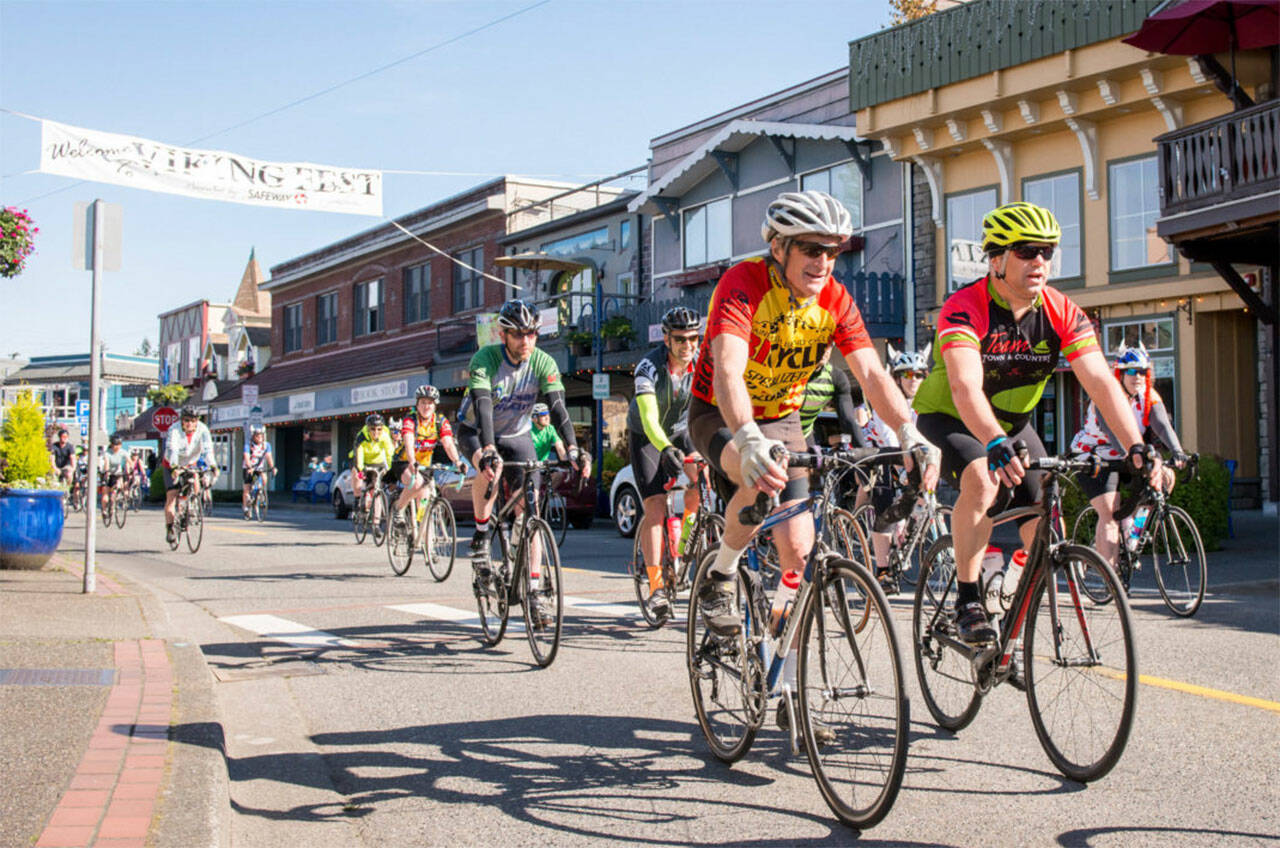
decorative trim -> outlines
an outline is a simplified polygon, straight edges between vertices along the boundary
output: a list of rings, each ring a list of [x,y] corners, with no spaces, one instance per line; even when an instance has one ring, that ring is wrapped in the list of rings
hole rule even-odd
[[[711,149],[710,154],[729,182],[732,189],[736,194],[738,190],[738,153]]]
[[[934,140],[933,131],[930,129],[919,127],[914,127],[913,134],[919,147],[923,150],[928,150],[932,148]]]
[[[1100,170],[1097,132],[1095,123],[1086,120],[1068,117],[1065,122],[1068,127],[1076,136],[1082,150],[1084,165],[1084,179],[1085,189],[1090,199],[1095,200],[1101,199],[1098,184]]]
[[[1098,79],[1097,85],[1102,98],[1107,105],[1115,105],[1118,101],[1118,87],[1112,80],[1106,79]]]
[[[1000,197],[1007,199],[1013,197],[1012,190],[1012,183],[1014,172],[1012,146],[1007,142],[989,139],[982,139],[982,144],[994,157],[1000,181],[1001,192]]]
[[[938,228],[944,227],[943,202],[942,204],[943,165],[942,161],[933,157],[919,156],[911,156],[912,161],[922,169],[930,188],[932,211],[931,217]]]
[[[1183,123],[1183,109],[1181,104],[1158,96],[1154,96],[1149,99],[1164,119],[1168,128],[1171,132],[1180,128]]]
[[[995,134],[1001,132],[1003,128],[1003,114],[997,111],[987,110],[981,110],[981,116],[984,124],[989,132]]]
[[[1078,111],[1078,97],[1075,93],[1060,89],[1057,93],[1057,98],[1060,106],[1065,115],[1070,116],[1075,115]]]
[[[1163,87],[1163,78],[1161,73],[1148,68],[1141,68],[1140,75],[1144,86],[1149,95],[1159,95]]]
[[[1188,56],[1187,59],[1188,68],[1193,81],[1198,84],[1203,84],[1209,81],[1203,67],[1196,56]]]
[[[786,139],[770,134],[766,134],[765,137],[787,166],[789,171],[795,173],[795,163],[797,143],[795,139]],[[791,141],[791,148],[789,152],[784,143],[785,139]]]
[[[957,142],[962,142],[966,140],[967,136],[967,124],[952,118],[946,120],[946,126],[951,137]]]
[[[1038,123],[1040,119],[1040,111],[1038,103],[1023,99],[1018,101],[1019,110],[1025,123],[1029,125]]]
[[[898,139],[890,136],[879,139],[884,150],[891,158],[896,160],[901,151],[901,145]]]

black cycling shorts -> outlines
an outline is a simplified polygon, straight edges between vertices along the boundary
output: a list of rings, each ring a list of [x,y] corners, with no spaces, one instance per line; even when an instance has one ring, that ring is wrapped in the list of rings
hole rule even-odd
[[[736,488],[724,472],[720,462],[723,451],[732,439],[732,434],[717,407],[693,396],[688,413],[688,430],[693,447],[706,459],[712,472],[712,480],[722,501],[727,503]],[[766,438],[780,441],[792,452],[804,452],[807,448],[798,412],[794,411],[781,418],[756,422]],[[808,498],[808,470],[803,468],[791,468],[788,473],[789,481],[780,496],[780,503]]]
[[[519,435],[501,435],[495,437],[495,447],[500,457],[505,461],[533,462],[537,460],[536,453],[530,432]],[[470,460],[482,447],[478,430],[460,423],[455,430],[454,434],[463,456]],[[504,467],[503,478],[512,486],[519,486],[523,475],[520,469]],[[536,472],[534,478],[535,487],[540,483],[540,473]]]
[[[1097,477],[1092,477],[1081,474],[1075,478],[1087,499],[1091,500],[1100,495],[1121,490],[1128,491],[1133,487],[1134,477],[1127,471],[1108,471],[1104,469]]]
[[[661,453],[642,432],[629,434],[630,458],[636,483],[642,499],[665,493],[665,485],[671,480],[661,469],[660,459]],[[694,448],[686,432],[671,436],[672,444],[686,454],[694,453]]]
[[[973,436],[959,419],[945,413],[927,413],[919,415],[916,424],[921,434],[941,451],[941,478],[959,492],[960,478],[965,468],[975,460],[982,459],[985,467],[987,455],[985,444]],[[1015,489],[1009,508],[1035,505],[1040,501],[1043,472],[1028,472]],[[1042,458],[1047,455],[1043,443],[1028,421],[1007,435],[1011,442],[1024,441],[1030,459]],[[1020,520],[1020,524],[1033,518],[1029,516]]]

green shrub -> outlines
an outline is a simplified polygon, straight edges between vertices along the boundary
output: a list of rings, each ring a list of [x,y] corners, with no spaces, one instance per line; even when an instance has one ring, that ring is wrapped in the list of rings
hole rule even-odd
[[[163,501],[165,492],[163,466],[158,463],[155,469],[150,476],[148,496],[147,500],[151,503],[155,503]]]
[[[1229,475],[1224,463],[1217,456],[1201,453],[1198,473],[1193,480],[1180,475],[1180,480],[1169,501],[1187,511],[1198,528],[1206,551],[1218,550],[1228,531],[1228,497]]]
[[[612,486],[613,481],[620,470],[627,465],[629,460],[614,450],[610,450],[604,453],[601,465],[600,476],[602,489],[607,492]]]
[[[44,436],[45,423],[42,409],[35,399],[33,392],[28,390],[20,393],[13,404],[9,406],[3,426],[0,430],[0,459],[4,467],[3,482],[23,488],[30,488],[52,474],[52,464]]]

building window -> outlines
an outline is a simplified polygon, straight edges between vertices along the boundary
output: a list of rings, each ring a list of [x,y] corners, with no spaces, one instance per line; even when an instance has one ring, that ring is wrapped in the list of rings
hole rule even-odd
[[[731,241],[731,203],[728,197],[683,212],[684,267],[688,268],[706,264],[729,258],[732,252]]]
[[[550,242],[541,245],[541,252],[558,257],[572,257],[591,250],[609,248],[609,234],[606,226]]]
[[[430,285],[430,264],[423,264],[403,269],[403,280],[404,324],[410,324],[426,320],[430,317],[428,296]]]
[[[302,350],[302,303],[288,305],[284,307],[284,352],[288,353]]]
[[[455,313],[483,306],[483,278],[479,273],[483,266],[483,250],[480,246],[453,254],[453,258],[471,267],[465,267],[453,262],[453,308]]]
[[[338,297],[336,291],[317,296],[316,304],[316,346],[337,342],[337,325]]]
[[[1112,363],[1122,347],[1135,347],[1141,342],[1150,357],[1154,374],[1154,387],[1164,401],[1171,420],[1176,422],[1176,363],[1175,330],[1173,317],[1160,317],[1105,323],[1102,340],[1105,356]]]
[[[987,265],[981,250],[982,232],[981,222],[983,217],[998,204],[996,188],[985,188],[947,196],[945,206],[946,220],[945,224],[946,240],[948,247],[948,292],[954,291],[959,287],[987,275]]]
[[[354,292],[355,307],[354,312],[354,336],[361,336],[384,329],[383,294],[382,280],[378,279],[356,285]]]
[[[619,237],[620,250],[628,249],[631,245],[632,233],[632,222],[629,220],[623,220],[620,222]]]
[[[1156,219],[1159,214],[1158,183],[1156,157],[1150,156],[1109,165],[1108,197],[1110,218],[1111,270],[1118,271],[1170,263],[1172,259],[1167,244],[1156,233]]]
[[[1062,236],[1059,248],[1054,257],[1052,275],[1054,279],[1066,279],[1079,277],[1082,273],[1082,249],[1080,207],[1080,171],[1073,171],[1068,173],[1029,179],[1023,182],[1023,197],[1026,201],[1048,209],[1053,212],[1060,225]]]
[[[801,190],[817,190],[825,192],[836,198],[850,213],[854,230],[862,228],[862,191],[861,172],[855,163],[850,162],[824,170],[803,175],[800,182]]]

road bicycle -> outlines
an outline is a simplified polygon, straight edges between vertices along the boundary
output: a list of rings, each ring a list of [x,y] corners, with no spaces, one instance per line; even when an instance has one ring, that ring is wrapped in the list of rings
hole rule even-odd
[[[353,475],[373,470],[373,481],[366,480],[361,496],[357,498],[352,512],[353,528],[357,544],[362,544],[367,535],[372,535],[375,546],[381,546],[385,533],[384,517],[389,513],[389,498],[383,486],[383,479],[387,469],[380,466],[360,472],[353,469]]]
[[[1096,467],[1091,460],[1049,457],[1022,461],[1030,471],[1046,471],[1041,504],[1002,511],[992,517],[996,525],[1033,516],[1040,518],[1021,578],[1001,596],[1003,611],[995,643],[974,646],[959,640],[954,622],[954,600],[957,588],[952,536],[939,538],[923,558],[913,606],[913,654],[925,705],[939,726],[955,733],[972,722],[986,694],[1005,681],[1024,691],[1037,737],[1052,763],[1067,777],[1083,783],[1100,778],[1112,770],[1125,748],[1134,717],[1138,675],[1132,616],[1114,571],[1092,548],[1064,541],[1061,513],[1061,480]],[[1109,603],[1097,604],[1083,589],[1089,581],[1107,589]]]
[[[268,489],[267,484],[273,471],[268,469],[258,468],[253,470],[254,474],[254,480],[249,493],[249,507],[245,511],[245,520],[255,519],[259,522],[264,522],[268,508]]]
[[[1207,560],[1201,538],[1194,521],[1186,511],[1169,503],[1166,493],[1155,489],[1148,480],[1133,505],[1134,510],[1147,509],[1145,520],[1136,542],[1132,542],[1124,531],[1119,534],[1116,557],[1116,571],[1127,595],[1134,572],[1141,569],[1144,556],[1149,552],[1158,590],[1166,606],[1175,614],[1184,617],[1194,616],[1202,604],[1207,582]],[[1080,544],[1093,545],[1097,530],[1098,514],[1094,506],[1088,506],[1078,516],[1073,528],[1072,539]],[[1111,598],[1105,586],[1086,579],[1083,584],[1084,591],[1097,603],[1105,603]],[[1121,471],[1123,461],[1104,463],[1104,473]],[[1199,455],[1191,455],[1189,462],[1189,475],[1194,477]]]
[[[197,472],[189,468],[181,468],[176,473],[179,482],[175,504],[174,536],[168,543],[171,550],[177,550],[184,534],[189,551],[194,554],[200,548],[203,532],[203,498],[194,495],[194,478]]]
[[[502,468],[520,470],[522,474],[518,490],[508,492],[504,503],[490,521],[495,528],[489,551],[473,559],[473,588],[479,612],[483,641],[490,647],[497,645],[506,632],[511,604],[519,604],[522,608],[526,634],[537,665],[545,668],[553,662],[558,651],[563,623],[562,577],[559,553],[551,527],[538,513],[536,501],[538,471],[564,470],[572,468],[571,463],[559,461],[504,461]],[[491,497],[495,480],[491,481],[485,498]],[[522,505],[523,511],[517,516],[517,505]]]
[[[690,595],[686,655],[692,693],[699,724],[714,756],[729,764],[746,754],[766,717],[770,698],[780,697],[779,722],[788,730],[792,753],[798,753],[801,738],[816,782],[825,802],[841,821],[854,828],[871,827],[889,813],[901,786],[907,754],[909,710],[901,658],[888,601],[864,561],[846,558],[830,546],[820,526],[815,546],[808,555],[794,601],[775,618],[761,572],[761,558],[749,547],[735,574],[735,595],[742,627],[732,636],[720,636],[706,628],[697,599],[716,555],[710,550],[700,562]],[[830,516],[840,479],[855,461],[872,457],[875,449],[840,450],[785,455],[786,465],[814,468],[819,484],[807,500],[767,515],[775,500],[766,499],[742,511],[744,524],[757,524],[765,513],[761,532],[808,511],[820,525]],[[783,678],[793,648],[798,648],[795,694]],[[850,521],[850,532],[857,536],[861,531]]]
[[[204,515],[212,515],[214,510],[214,504],[212,480],[212,469],[206,468],[201,470],[202,477],[201,482],[201,493],[202,507]]]
[[[567,533],[569,523],[567,505],[564,497],[554,489],[554,474],[542,475],[538,501],[541,511],[541,517],[546,520],[556,538],[558,545],[563,546]]]
[[[117,528],[122,529],[125,525],[129,506],[128,499],[118,486],[107,482],[100,482],[101,502],[101,517],[104,527],[110,527],[114,519]]]
[[[934,491],[921,492],[917,485],[908,484],[895,486],[895,497],[882,515],[870,501],[863,503],[854,510],[854,517],[869,539],[875,554],[875,534],[886,533],[890,535],[886,562],[874,561],[877,575],[890,595],[897,594],[904,584],[915,586],[921,557],[937,539],[948,533],[951,507],[940,504]],[[872,472],[864,483],[866,492],[872,491],[879,479],[894,477],[894,467],[886,467]]]
[[[637,531],[628,568],[643,618],[651,628],[660,628],[674,617],[674,606],[678,595],[688,590],[690,584],[689,571],[690,563],[699,563],[705,553],[718,547],[724,528],[724,517],[713,511],[713,493],[706,472],[708,465],[704,459],[685,460],[695,467],[699,503],[688,535],[686,548],[680,556],[679,545],[683,527],[671,521],[682,514],[675,511],[674,502],[677,494],[688,489],[687,481],[676,477],[667,485],[661,524],[662,532],[661,555],[661,582],[670,606],[666,614],[657,614],[650,606],[652,595],[651,584],[643,556],[641,543],[644,533]]]
[[[441,493],[434,473],[438,471],[458,474],[457,488],[461,488],[466,476],[456,466],[449,464],[417,465],[417,472],[428,486],[422,497],[409,502],[400,510],[388,509],[387,552],[393,573],[400,576],[408,572],[416,550],[420,550],[430,572],[437,582],[444,582],[451,575],[456,553],[456,522],[452,506]],[[397,499],[400,488],[398,484],[392,488],[397,494],[392,503]]]
[[[73,481],[64,502],[64,513],[80,511],[84,509],[86,492],[87,488],[83,472],[77,471],[73,476]]]
[[[133,511],[139,511],[142,505],[143,497],[141,484],[135,479],[131,482],[127,492],[127,498],[128,508]]]

